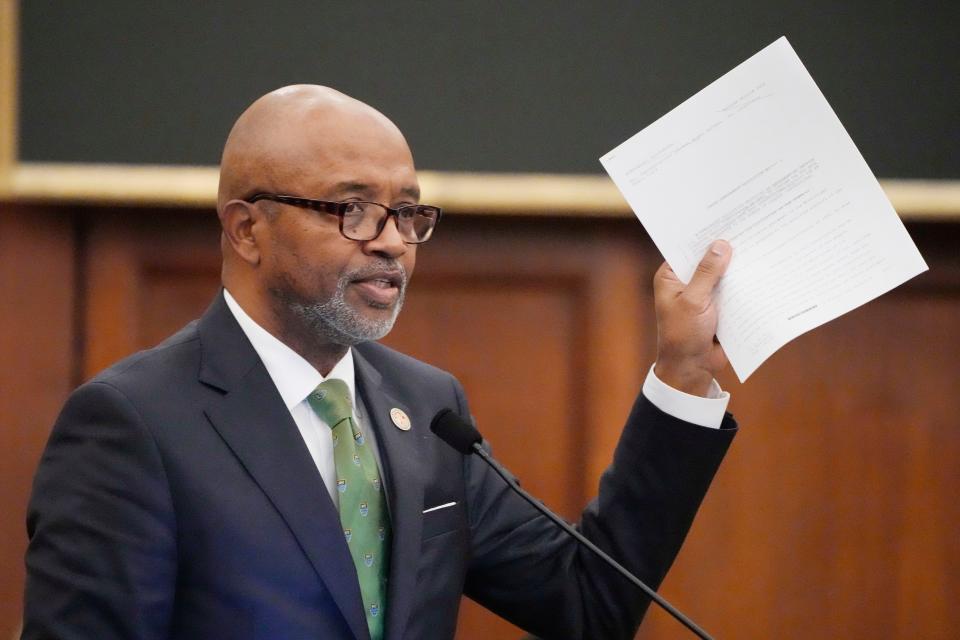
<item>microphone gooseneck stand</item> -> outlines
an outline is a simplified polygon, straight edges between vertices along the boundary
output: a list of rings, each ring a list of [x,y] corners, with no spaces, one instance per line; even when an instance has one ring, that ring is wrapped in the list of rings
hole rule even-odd
[[[599,557],[642,591],[662,608],[702,640],[714,640],[709,634],[597,546],[571,525],[547,508],[543,503],[523,489],[507,470],[481,447],[482,438],[478,430],[450,409],[444,409],[437,413],[431,423],[431,430],[453,448],[465,454],[476,454],[483,460],[520,496],[554,523]]]

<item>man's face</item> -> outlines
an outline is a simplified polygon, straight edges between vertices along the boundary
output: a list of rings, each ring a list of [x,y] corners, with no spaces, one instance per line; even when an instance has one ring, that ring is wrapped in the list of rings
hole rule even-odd
[[[270,202],[256,204],[275,210],[267,222],[268,238],[263,247],[262,280],[282,331],[302,335],[305,330],[317,338],[340,346],[382,338],[391,329],[403,303],[407,283],[414,270],[416,247],[402,241],[392,217],[375,240],[357,241],[342,237],[336,215]],[[377,202],[392,207],[419,202],[419,190],[409,149],[399,133],[361,120],[332,131],[325,129],[322,142],[293,160],[294,165],[276,173],[275,193],[329,201],[359,200]]]

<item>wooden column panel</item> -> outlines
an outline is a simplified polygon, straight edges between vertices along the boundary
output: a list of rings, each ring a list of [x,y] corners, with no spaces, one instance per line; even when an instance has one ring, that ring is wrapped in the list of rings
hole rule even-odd
[[[88,214],[85,253],[86,276],[85,299],[84,377],[89,378],[114,362],[138,350],[151,347],[203,312],[220,287],[219,223],[213,211],[203,214],[173,210],[152,212],[132,211],[98,211]]]
[[[592,494],[605,464],[595,463],[594,448],[609,449],[602,454],[607,461],[648,363],[640,362],[639,351],[644,328],[637,311],[645,272],[641,253],[625,239],[606,243],[589,225],[561,225],[549,237],[542,232],[542,222],[525,224],[503,220],[503,224],[475,221],[445,227],[443,238],[421,250],[407,303],[394,330],[383,342],[455,373],[467,389],[478,425],[503,462],[522,475],[526,486],[567,517],[575,517]],[[525,453],[535,446],[540,461]],[[547,453],[551,446],[564,453]]]
[[[594,224],[551,224],[551,234],[542,233],[547,221],[450,224],[435,244],[426,245],[419,256],[409,301],[386,343],[454,372],[466,387],[479,426],[500,460],[522,479],[525,487],[551,507],[573,520],[596,490],[599,474],[606,466],[647,364],[639,360],[644,327],[638,311],[645,268],[636,239],[599,232]],[[460,640],[520,637],[522,632],[465,598],[458,633]]]
[[[34,471],[62,402],[73,385],[74,371],[74,299],[75,257],[73,216],[68,212],[36,207],[21,207],[4,204],[0,208],[0,289],[3,297],[0,316],[0,355],[4,359],[0,371],[0,511],[3,515],[0,519],[0,638],[12,638],[21,618],[24,575],[23,556],[26,548],[25,513]]]

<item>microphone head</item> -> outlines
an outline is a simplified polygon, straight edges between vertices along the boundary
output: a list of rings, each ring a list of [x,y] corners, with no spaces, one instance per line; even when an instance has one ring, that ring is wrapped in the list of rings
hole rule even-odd
[[[435,415],[431,422],[430,428],[436,435],[453,448],[464,454],[473,453],[473,444],[482,442],[482,437],[476,428],[449,408],[444,408]]]

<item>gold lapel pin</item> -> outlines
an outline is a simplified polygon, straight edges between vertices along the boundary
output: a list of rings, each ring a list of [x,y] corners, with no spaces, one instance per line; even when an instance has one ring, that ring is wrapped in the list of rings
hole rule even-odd
[[[402,410],[398,408],[392,408],[390,411],[390,416],[392,421],[397,428],[404,431],[407,431],[411,429],[411,423],[407,414]]]

